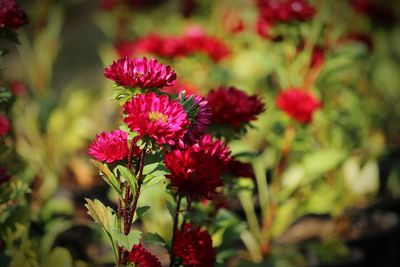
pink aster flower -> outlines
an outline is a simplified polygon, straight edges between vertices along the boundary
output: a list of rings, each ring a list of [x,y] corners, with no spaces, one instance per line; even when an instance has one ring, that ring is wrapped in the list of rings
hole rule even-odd
[[[230,87],[226,88],[222,87],[210,91],[207,97],[207,99],[212,110],[212,124],[219,125],[228,125],[232,127],[237,131],[241,129],[243,125],[255,120],[258,114],[264,111],[264,105],[257,95],[250,96],[234,87]]]
[[[26,14],[20,6],[13,0],[0,0],[0,29],[6,27],[13,28],[11,29],[16,29],[25,24],[28,23],[27,16]]]
[[[0,137],[6,135],[10,128],[10,123],[8,118],[4,115],[1,115],[0,113]]]
[[[117,130],[109,133],[103,132],[96,136],[95,140],[91,144],[88,150],[88,154],[93,157],[102,162],[110,163],[127,158],[129,153],[128,142],[128,133],[121,130]]]
[[[157,257],[152,254],[148,251],[140,244],[136,245],[133,245],[133,246],[129,254],[129,260],[137,266],[144,267],[161,267],[161,264]]]
[[[124,112],[126,115],[124,121],[133,132],[138,132],[139,136],[153,138],[158,145],[167,144],[174,145],[178,140],[182,138],[187,131],[187,127],[189,126],[189,121],[182,105],[175,100],[170,101],[167,95],[158,96],[154,93],[145,93],[137,95],[130,101],[124,105]]]
[[[321,102],[316,99],[311,93],[301,89],[297,88],[291,88],[281,92],[276,99],[276,106],[285,112],[292,118],[304,124],[311,122],[314,111],[318,109],[322,106]]]
[[[124,57],[112,63],[104,72],[105,77],[114,81],[119,85],[127,87],[150,88],[157,88],[174,85],[176,78],[176,74],[169,65],[167,66],[160,63],[155,59],[148,60],[146,57],[142,58],[133,58]]]

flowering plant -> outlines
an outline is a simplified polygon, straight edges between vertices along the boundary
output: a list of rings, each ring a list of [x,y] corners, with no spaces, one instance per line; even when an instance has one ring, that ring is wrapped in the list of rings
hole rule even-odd
[[[185,90],[178,93],[170,93],[167,87],[175,84],[176,74],[170,67],[160,63],[155,59],[125,57],[116,61],[109,67],[105,69],[104,75],[116,83],[113,96],[122,106],[122,120],[124,124],[116,131],[99,133],[89,147],[88,153],[95,159],[91,160],[99,170],[102,177],[118,195],[117,211],[107,207],[99,201],[87,199],[88,212],[96,222],[100,224],[108,236],[115,254],[117,265],[138,264],[142,266],[161,266],[160,261],[143,247],[142,243],[151,236],[168,250],[170,257],[170,266],[212,266],[216,260],[216,252],[207,229],[190,220],[192,207],[202,199],[213,199],[219,192],[223,184],[222,174],[228,171],[232,159],[229,148],[223,142],[206,133],[209,123],[217,124],[223,122],[212,118],[212,112],[217,116],[230,109],[229,105],[237,105],[236,117],[226,121],[232,125],[233,129],[238,131],[256,117],[263,109],[263,105],[257,97],[250,97],[236,89],[218,89],[222,96],[210,95],[205,98],[199,95],[187,94]],[[145,189],[160,181],[168,185],[164,188],[170,195],[171,216],[173,220],[171,241],[166,241],[156,233],[143,235],[142,231],[132,226],[152,206],[140,206],[139,197]],[[217,107],[209,104],[217,105],[219,99],[226,102],[226,106]],[[230,90],[235,92],[229,100],[223,99]]]

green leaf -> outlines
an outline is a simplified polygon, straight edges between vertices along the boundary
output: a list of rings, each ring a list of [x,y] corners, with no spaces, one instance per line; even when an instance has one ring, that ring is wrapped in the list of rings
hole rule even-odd
[[[20,42],[18,38],[18,33],[15,31],[8,28],[2,28],[4,29],[0,29],[0,39],[5,39],[9,41],[13,42],[17,44],[20,44]]]
[[[359,158],[353,157],[348,159],[345,163],[343,167],[343,172],[345,179],[346,185],[350,191],[354,194],[359,195],[364,195],[377,192],[379,188],[379,171],[377,161],[373,160],[368,161],[361,169],[360,166],[360,162]]]
[[[62,267],[72,267],[73,265],[73,261],[71,256],[68,250],[64,248],[60,247],[55,247],[57,248],[53,249],[51,253],[46,257],[44,263],[40,266],[47,267],[55,267],[53,266]]]
[[[143,171],[143,175],[152,175],[153,177],[158,176],[164,176],[164,175],[169,173],[168,171],[162,163],[157,162],[155,163],[145,165]]]
[[[305,170],[305,176],[308,180],[303,182],[307,183],[318,177],[335,168],[338,164],[342,162],[346,155],[343,151],[331,149],[326,149],[328,150],[323,150],[315,152],[306,156],[303,161],[302,164]]]
[[[90,161],[99,169],[101,177],[105,180],[107,184],[108,184],[113,188],[120,194],[121,194],[121,192],[119,182],[115,176],[110,170],[107,165],[95,160],[91,159]]]
[[[88,210],[88,214],[93,218],[95,222],[102,226],[107,232],[111,233],[116,227],[115,228],[117,218],[113,211],[110,207],[106,207],[103,203],[96,199],[93,201],[87,198],[84,199],[88,202],[85,205]]]
[[[141,218],[144,213],[151,208],[148,206],[141,206],[143,207],[138,207],[136,210],[136,217],[137,219]]]
[[[118,165],[114,170],[114,172],[118,171],[121,175],[124,180],[128,183],[132,191],[137,187],[137,180],[134,174],[127,168],[121,165]]]
[[[231,249],[229,250],[225,250],[218,253],[216,257],[216,262],[219,263],[223,263],[228,259],[238,254],[236,249]]]
[[[116,245],[114,241],[113,233],[115,229],[118,229],[117,224],[117,218],[114,211],[109,207],[104,206],[100,201],[96,199],[93,201],[87,198],[84,199],[88,202],[85,205],[88,210],[88,214],[95,220],[95,222],[102,226],[103,229],[106,233],[111,243],[113,249],[114,255],[116,260],[118,260]]]
[[[132,246],[139,243],[141,236],[142,233],[140,231],[136,230],[131,230],[129,234],[127,235],[126,235],[122,233],[118,230],[114,230],[113,232],[113,236],[119,246],[123,246],[124,247],[128,250],[131,250]]]
[[[143,240],[144,243],[166,247],[167,249],[169,248],[168,244],[163,237],[156,233],[146,233]]]

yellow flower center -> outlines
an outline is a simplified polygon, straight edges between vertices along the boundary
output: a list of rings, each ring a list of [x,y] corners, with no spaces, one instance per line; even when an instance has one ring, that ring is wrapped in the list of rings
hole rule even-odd
[[[148,116],[151,121],[161,121],[165,123],[166,121],[167,123],[168,116],[165,115],[159,112],[150,112],[149,111]]]

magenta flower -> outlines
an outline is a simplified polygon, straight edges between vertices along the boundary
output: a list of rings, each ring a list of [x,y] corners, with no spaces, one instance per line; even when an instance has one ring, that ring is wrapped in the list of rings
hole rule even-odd
[[[116,161],[125,159],[128,155],[129,151],[128,142],[128,134],[121,130],[117,130],[109,133],[104,132],[96,136],[95,140],[91,144],[88,150],[88,154],[93,157],[99,161],[108,163],[112,163]]]
[[[169,65],[167,66],[160,63],[155,59],[148,60],[146,57],[142,58],[133,58],[124,57],[112,63],[109,67],[104,70],[105,77],[114,81],[119,85],[126,87],[151,88],[161,88],[161,87],[174,85],[176,81],[176,74]]]
[[[182,138],[187,131],[187,127],[189,126],[189,121],[182,105],[175,100],[170,101],[167,95],[158,96],[154,93],[145,93],[137,95],[130,101],[124,105],[124,114],[126,114],[124,121],[132,131],[137,132],[140,137],[151,137],[158,145],[167,144],[174,145],[178,140]]]

